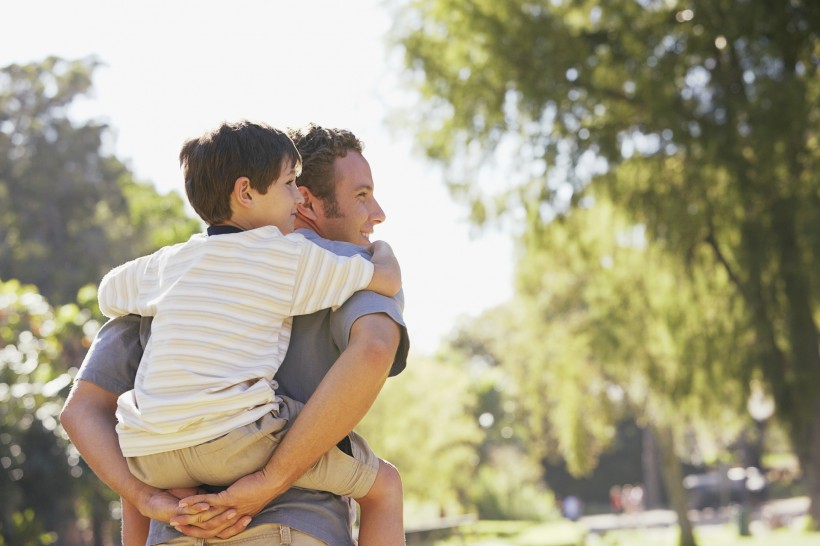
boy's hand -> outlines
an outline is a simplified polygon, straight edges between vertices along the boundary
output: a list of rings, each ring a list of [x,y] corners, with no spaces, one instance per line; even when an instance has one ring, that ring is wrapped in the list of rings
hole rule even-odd
[[[401,273],[400,266],[391,247],[388,243],[379,240],[372,243],[366,248],[372,255],[371,261],[375,267],[373,278],[367,288],[381,294],[391,297],[395,296],[402,288]]]
[[[378,253],[385,257],[390,256],[395,257],[394,253],[391,246],[387,242],[380,240],[378,240],[371,243],[366,249],[371,255]]]

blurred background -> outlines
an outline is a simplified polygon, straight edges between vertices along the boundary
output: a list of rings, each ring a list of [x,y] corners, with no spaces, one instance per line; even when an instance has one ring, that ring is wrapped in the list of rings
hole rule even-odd
[[[177,157],[182,142],[226,120],[255,119],[283,128],[311,123],[352,129],[364,142],[387,220],[375,234],[391,243],[402,263],[412,349],[408,371],[391,380],[359,430],[404,476],[409,544],[735,544],[816,544],[820,537],[820,264],[820,5],[810,0],[389,0],[276,2],[148,1],[130,4],[82,0],[6,5],[0,58],[0,545],[119,545],[118,498],[97,480],[68,441],[56,420],[77,369],[102,320],[96,305],[96,282],[113,266],[203,229],[182,195]]]

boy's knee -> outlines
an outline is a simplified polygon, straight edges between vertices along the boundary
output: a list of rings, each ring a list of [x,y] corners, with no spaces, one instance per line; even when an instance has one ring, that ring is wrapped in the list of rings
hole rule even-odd
[[[396,492],[394,491],[402,492],[402,482],[400,474],[396,467],[387,461],[381,460],[379,462],[380,467],[379,470],[379,475],[376,479],[382,482],[382,485],[386,490]]]

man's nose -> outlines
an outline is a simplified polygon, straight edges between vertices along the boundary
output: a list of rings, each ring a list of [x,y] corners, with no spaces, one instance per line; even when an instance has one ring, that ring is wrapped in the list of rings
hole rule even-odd
[[[371,221],[375,224],[382,223],[386,218],[385,214],[383,210],[377,201],[373,199],[371,204],[370,211],[370,215]]]

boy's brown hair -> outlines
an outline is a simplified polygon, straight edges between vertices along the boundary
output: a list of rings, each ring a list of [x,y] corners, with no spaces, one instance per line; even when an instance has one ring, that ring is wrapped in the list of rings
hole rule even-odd
[[[248,177],[251,187],[263,194],[267,193],[272,182],[279,178],[283,166],[290,164],[299,172],[301,164],[301,157],[293,142],[286,133],[265,124],[243,120],[235,123],[225,123],[197,138],[188,139],[184,144],[179,156],[184,178],[186,194],[190,203],[199,216],[209,225],[217,225],[231,218],[230,196],[239,177]]]
[[[297,185],[307,187],[313,195],[322,200],[325,206],[325,212],[327,216],[332,218],[340,216],[335,192],[336,184],[334,166],[336,157],[344,157],[351,151],[362,153],[364,145],[352,132],[344,129],[327,129],[312,123],[302,128],[296,129],[288,129],[288,134],[295,144],[302,157],[302,171],[297,181]]]

